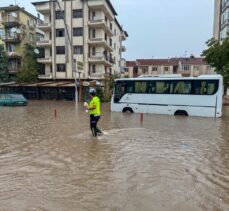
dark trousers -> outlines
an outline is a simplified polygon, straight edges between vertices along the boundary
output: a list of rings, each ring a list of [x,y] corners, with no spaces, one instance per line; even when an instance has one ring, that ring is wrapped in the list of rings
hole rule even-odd
[[[92,135],[96,137],[98,133],[103,133],[101,131],[97,126],[97,124],[100,118],[100,116],[96,116],[92,114],[91,116],[90,114],[90,126],[92,133]]]

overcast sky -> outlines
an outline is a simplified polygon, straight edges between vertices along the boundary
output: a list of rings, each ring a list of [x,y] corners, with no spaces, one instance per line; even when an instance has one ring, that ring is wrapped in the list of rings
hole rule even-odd
[[[120,23],[129,34],[129,38],[124,44],[127,48],[127,52],[123,55],[125,59],[132,60],[143,58],[159,58],[178,57],[193,54],[198,57],[205,47],[205,42],[212,37],[213,31],[214,0],[140,0],[142,1],[134,0],[111,0],[118,14],[118,19]],[[19,5],[24,7],[33,14],[36,15],[34,7],[30,4],[31,0],[16,0]],[[7,6],[10,4],[15,4],[15,0],[4,0],[0,0],[0,6]]]

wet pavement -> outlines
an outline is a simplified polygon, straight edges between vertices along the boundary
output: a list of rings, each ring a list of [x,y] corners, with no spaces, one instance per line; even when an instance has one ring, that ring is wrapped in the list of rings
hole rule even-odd
[[[229,107],[224,108],[224,117],[219,119],[209,118],[178,117],[157,115],[144,115],[144,120],[141,124],[139,114],[110,113],[110,104],[102,104],[103,115],[99,125],[105,134],[97,138],[92,137],[89,128],[89,120],[88,115],[84,110],[82,104],[76,105],[72,102],[42,101],[30,101],[28,107],[0,107],[0,210],[14,211],[35,210],[113,211],[160,211],[179,210],[183,211],[208,210],[216,211],[221,210],[229,210]],[[54,117],[54,109],[57,109],[57,118]]]

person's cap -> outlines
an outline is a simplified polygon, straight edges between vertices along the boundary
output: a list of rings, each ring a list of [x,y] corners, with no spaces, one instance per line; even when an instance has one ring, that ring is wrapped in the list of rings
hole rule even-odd
[[[96,90],[94,88],[90,88],[89,93],[94,94],[96,93]]]

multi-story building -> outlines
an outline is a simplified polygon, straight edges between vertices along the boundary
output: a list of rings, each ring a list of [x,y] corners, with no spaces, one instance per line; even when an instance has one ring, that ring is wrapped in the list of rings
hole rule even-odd
[[[221,42],[226,38],[228,33],[229,33],[229,0],[215,0],[215,4],[214,19],[214,25],[213,34],[214,38],[215,38],[221,41]]]
[[[191,57],[189,58],[182,58],[160,59],[139,59],[135,61],[128,61],[127,60],[126,65],[128,69],[126,72],[125,77],[138,77],[142,75],[146,75],[155,76],[166,74],[180,74],[184,76],[196,76],[208,74],[215,74],[213,68],[205,62],[202,58],[197,58]]]
[[[20,67],[22,58],[23,48],[25,44],[36,45],[36,37],[38,33],[42,37],[42,31],[38,32],[35,27],[37,18],[28,12],[23,8],[13,5],[6,7],[0,7],[0,44],[4,45],[9,58],[8,69],[12,79],[15,78],[16,73]]]
[[[44,21],[42,24],[38,24],[38,28],[43,30],[45,34],[44,40],[38,41],[37,46],[45,48],[45,57],[38,60],[38,62],[45,64],[45,74],[38,77],[41,79],[51,79],[55,80],[62,79],[74,79],[76,67],[79,61],[83,69],[80,77],[84,79],[102,79],[107,74],[119,73],[121,64],[121,55],[125,48],[122,43],[127,37],[128,35],[120,25],[116,18],[117,14],[114,8],[109,0],[71,0],[67,1],[61,0],[57,1],[45,1],[32,3],[35,5],[37,11],[44,16]],[[79,77],[78,72],[75,77]]]

